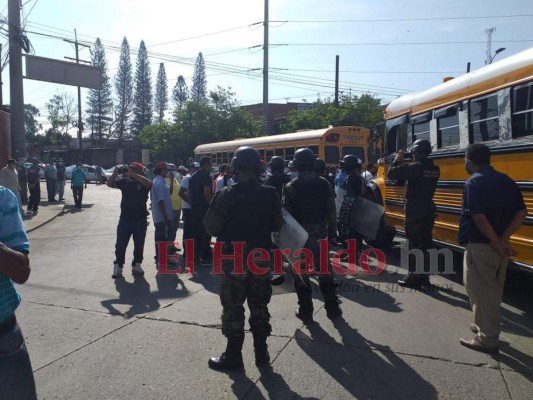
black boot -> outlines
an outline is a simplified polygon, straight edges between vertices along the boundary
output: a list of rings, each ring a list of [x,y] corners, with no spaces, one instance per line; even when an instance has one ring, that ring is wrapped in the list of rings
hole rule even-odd
[[[339,306],[337,297],[336,292],[336,286],[333,279],[328,279],[323,281],[319,282],[319,284],[324,300],[327,317],[332,320],[342,315],[342,311]]]
[[[254,341],[255,363],[257,367],[267,366],[270,362],[270,358],[266,341],[267,340],[267,336],[263,334],[258,334],[254,333],[253,335]]]
[[[232,337],[228,337],[227,347],[225,352],[218,358],[213,357],[209,359],[208,364],[210,368],[217,370],[234,370],[243,369],[244,367],[242,356],[242,347],[244,340],[244,334]]]
[[[305,322],[313,322],[313,306],[311,289],[301,282],[294,286],[297,294],[299,307],[295,313],[296,317],[300,319]]]

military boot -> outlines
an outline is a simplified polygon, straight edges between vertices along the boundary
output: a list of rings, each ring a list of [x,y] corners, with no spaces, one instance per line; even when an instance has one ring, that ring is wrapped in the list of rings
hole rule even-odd
[[[244,334],[232,337],[228,337],[227,347],[225,352],[218,358],[213,357],[209,359],[208,364],[210,368],[217,370],[234,370],[243,369],[244,367],[242,355],[242,348],[244,340]]]
[[[270,358],[266,341],[267,340],[267,336],[263,334],[258,334],[254,333],[253,335],[254,341],[255,363],[257,367],[267,366],[270,362]]]
[[[332,320],[343,314],[339,306],[338,299],[336,293],[336,286],[333,279],[329,279],[319,283],[319,284],[324,300],[327,317]]]
[[[304,286],[305,287],[296,287],[296,291],[298,299],[299,306],[295,313],[296,317],[300,319],[304,322],[313,322],[313,310],[312,295],[310,289]]]

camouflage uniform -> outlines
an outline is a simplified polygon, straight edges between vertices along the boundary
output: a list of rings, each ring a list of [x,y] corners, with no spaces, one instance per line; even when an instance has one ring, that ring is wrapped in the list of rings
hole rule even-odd
[[[318,176],[313,171],[301,171],[295,180],[286,184],[284,193],[283,204],[287,210],[302,226],[308,233],[309,237],[304,247],[313,253],[314,269],[317,273],[320,269],[320,245],[318,240],[336,236],[335,214],[333,216],[333,224],[328,214],[327,203],[336,197],[333,189],[327,180]],[[299,313],[308,316],[313,314],[312,288],[308,273],[297,276],[293,276],[295,288],[298,297]],[[318,274],[319,286],[323,295],[326,311],[331,314],[339,311],[333,276],[328,262],[328,274]],[[333,215],[336,211],[333,207]]]
[[[224,188],[214,197],[204,223],[207,230],[217,237],[217,241],[223,242],[223,255],[233,254],[234,248],[231,242],[246,242],[243,255],[244,259],[243,268],[245,274],[234,274],[234,260],[223,259],[222,264],[224,274],[221,278],[220,298],[223,309],[222,314],[222,332],[227,337],[242,336],[244,332],[244,302],[247,301],[250,309],[250,327],[253,334],[268,336],[271,332],[270,317],[267,306],[271,299],[272,289],[270,283],[270,270],[265,274],[259,275],[253,274],[246,264],[248,254],[256,248],[272,249],[271,232],[279,231],[282,223],[281,206],[279,198],[273,188],[261,186],[257,179],[251,179]],[[258,268],[270,267],[270,262],[255,261]]]

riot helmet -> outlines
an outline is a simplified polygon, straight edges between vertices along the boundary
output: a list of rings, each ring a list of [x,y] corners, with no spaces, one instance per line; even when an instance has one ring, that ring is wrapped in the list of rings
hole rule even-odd
[[[313,170],[315,158],[313,151],[307,148],[300,148],[295,153],[293,162],[294,166],[298,171]]]
[[[349,155],[344,156],[341,162],[340,163],[341,169],[343,169],[348,172],[350,172],[354,170],[358,167],[362,165],[362,161],[357,157],[354,155],[349,154]]]
[[[432,151],[431,144],[428,140],[424,139],[420,139],[418,140],[417,140],[412,144],[411,151],[415,160],[418,159],[422,159],[426,158],[430,155]]]
[[[244,146],[238,148],[235,152],[231,164],[231,168],[237,176],[239,169],[253,170],[259,174],[262,170],[261,158],[259,152],[255,148],[248,146]]]
[[[320,158],[316,158],[314,161],[314,165],[313,170],[314,168],[315,173],[320,174],[325,174],[326,172],[326,168],[327,168],[326,164],[324,160]]]

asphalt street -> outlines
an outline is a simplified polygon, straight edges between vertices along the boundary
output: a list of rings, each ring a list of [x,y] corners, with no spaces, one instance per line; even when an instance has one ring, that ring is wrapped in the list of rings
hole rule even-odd
[[[92,184],[84,193],[84,207],[79,212],[72,207],[72,194],[67,191],[65,209],[54,219],[30,232],[32,273],[27,283],[18,287],[23,301],[16,314],[26,338],[40,399],[402,399],[531,399],[533,395],[533,278],[520,274],[510,274],[502,307],[501,354],[492,356],[467,349],[459,345],[459,338],[473,336],[468,327],[472,317],[469,302],[459,278],[436,276],[431,278],[440,290],[424,293],[398,287],[395,283],[405,271],[342,278],[339,293],[344,318],[334,322],[327,319],[320,293],[315,289],[315,323],[305,327],[293,314],[297,304],[290,277],[283,286],[275,287],[270,307],[273,329],[269,342],[272,367],[260,370],[254,364],[251,334],[247,334],[244,350],[245,371],[227,374],[209,370],[207,363],[209,356],[218,356],[225,349],[225,340],[220,331],[220,302],[218,296],[218,276],[210,274],[210,267],[197,267],[194,274],[156,275],[154,262],[153,223],[149,227],[145,246],[144,277],[132,277],[130,265],[133,247],[128,248],[124,279],[113,280],[111,276],[114,257],[115,232],[119,214],[120,191]],[[388,263],[399,265],[400,240],[386,254]]]

